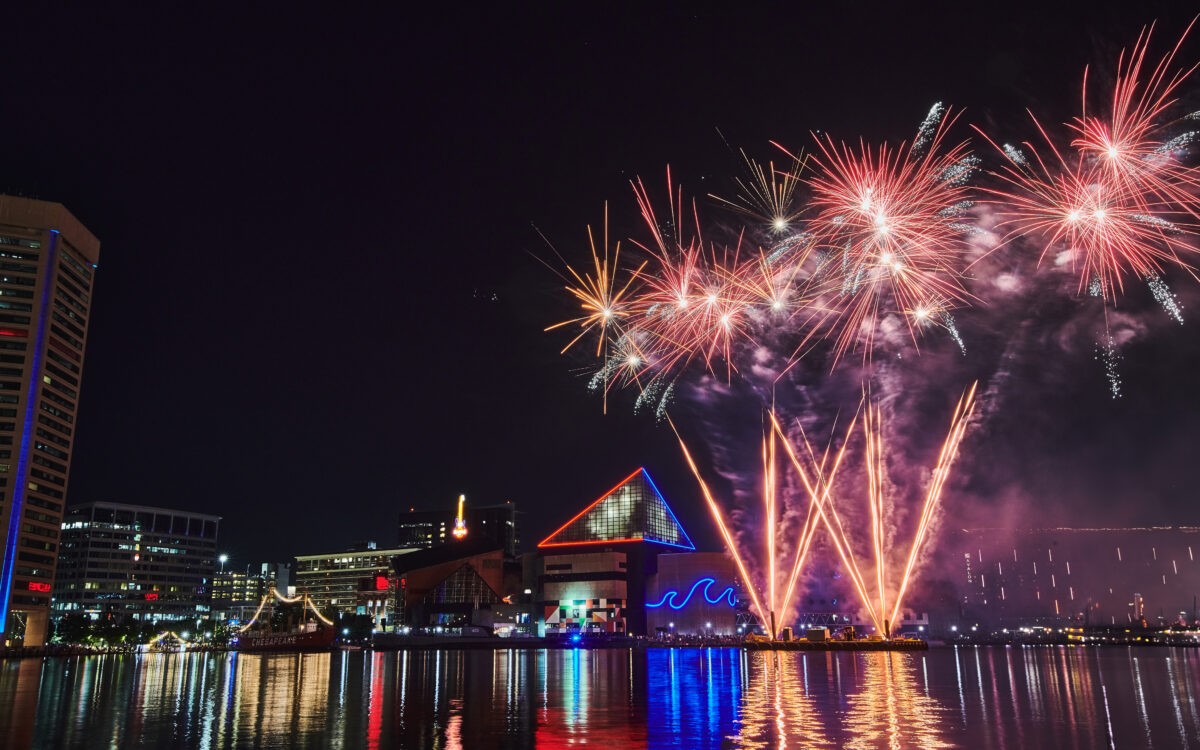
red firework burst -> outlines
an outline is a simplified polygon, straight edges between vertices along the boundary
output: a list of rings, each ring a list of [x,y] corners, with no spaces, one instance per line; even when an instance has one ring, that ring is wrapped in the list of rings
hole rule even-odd
[[[1172,209],[1195,216],[1195,198],[1186,187],[1196,185],[1195,175],[1180,164],[1177,155],[1187,139],[1176,142],[1166,135],[1164,120],[1176,103],[1175,91],[1196,69],[1197,65],[1169,73],[1173,61],[1190,29],[1190,24],[1174,48],[1143,78],[1146,56],[1153,27],[1142,32],[1128,56],[1123,51],[1119,58],[1107,118],[1088,114],[1087,105],[1088,94],[1087,69],[1084,74],[1082,115],[1069,125],[1078,137],[1071,144],[1081,154],[1098,163],[1110,178],[1141,208]],[[1152,206],[1149,197],[1160,205]]]
[[[635,195],[653,241],[638,245],[654,257],[655,272],[641,275],[642,286],[636,301],[636,325],[646,352],[646,365],[664,371],[700,358],[711,372],[723,359],[727,378],[736,369],[733,363],[733,348],[739,340],[748,339],[749,309],[755,300],[744,284],[739,283],[740,242],[732,248],[705,247],[694,205],[692,209],[696,228],[694,236],[685,240],[678,217],[682,214],[683,200],[681,192],[673,187],[668,170],[668,194],[673,197],[666,232],[660,224],[647,191],[640,181],[633,183]]]
[[[965,142],[943,150],[944,133],[956,117],[940,116],[933,130],[927,134],[921,148],[859,145],[857,150],[827,138],[817,140],[819,152],[812,157],[817,174],[808,181],[812,191],[811,204],[816,213],[808,228],[825,255],[813,278],[828,310],[828,331],[835,339],[835,361],[847,350],[862,345],[864,360],[870,357],[879,315],[892,312],[904,315],[906,320],[936,299],[943,306],[971,300],[961,281],[968,229],[961,215],[969,204],[965,180],[974,164]],[[916,343],[916,328],[909,322],[909,331]]]
[[[1191,131],[1169,139],[1169,113],[1176,103],[1175,92],[1197,66],[1169,72],[1185,35],[1152,69],[1145,64],[1152,28],[1142,32],[1130,53],[1121,52],[1109,104],[1100,109],[1103,115],[1088,115],[1087,71],[1083,83],[1084,113],[1066,126],[1074,136],[1069,150],[1060,147],[1036,117],[1032,117],[1050,158],[1044,158],[1032,143],[1023,143],[1030,156],[1010,146],[1001,147],[984,135],[1005,156],[1005,164],[993,173],[1004,185],[984,190],[995,198],[1005,243],[1018,238],[1038,238],[1042,260],[1052,254],[1057,262],[1068,262],[1079,275],[1078,287],[1110,300],[1123,290],[1126,276],[1150,277],[1175,266],[1193,273],[1188,260],[1197,252],[1190,240],[1200,215],[1196,192],[1200,185],[1195,168],[1183,165],[1179,158],[1184,146],[1197,135]]]

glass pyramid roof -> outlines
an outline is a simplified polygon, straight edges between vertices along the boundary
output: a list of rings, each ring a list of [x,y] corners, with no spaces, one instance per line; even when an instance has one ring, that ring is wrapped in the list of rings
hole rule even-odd
[[[691,541],[644,468],[640,468],[614,488],[584,509],[537,546],[544,547],[613,542],[646,541],[689,549],[695,549]]]

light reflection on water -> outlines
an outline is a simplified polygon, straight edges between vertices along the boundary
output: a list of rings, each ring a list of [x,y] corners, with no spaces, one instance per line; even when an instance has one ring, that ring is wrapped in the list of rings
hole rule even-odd
[[[555,748],[574,745],[621,747],[848,748],[1007,748],[1200,747],[1200,651],[1191,649],[973,648],[932,650],[925,653],[744,652],[736,649],[680,650],[549,650],[361,652],[296,655],[170,654],[0,661],[0,744],[5,747],[352,748]]]

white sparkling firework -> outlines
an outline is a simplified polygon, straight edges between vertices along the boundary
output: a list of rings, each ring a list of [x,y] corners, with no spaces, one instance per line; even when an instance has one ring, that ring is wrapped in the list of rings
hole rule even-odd
[[[964,158],[952,165],[946,168],[937,178],[941,181],[956,186],[964,185],[979,168],[981,162],[980,158],[972,155]]]
[[[961,232],[968,236],[981,236],[987,233],[975,224],[970,224],[959,222],[955,222],[948,225],[953,229]]]
[[[931,108],[926,117],[920,125],[912,147],[913,153],[919,153],[929,146],[946,112],[945,104],[937,101]]]
[[[666,419],[668,408],[673,399],[675,386],[674,380],[668,382],[661,377],[655,377],[640,391],[635,401],[634,408],[634,413],[640,413],[645,409],[653,408],[658,422]]]
[[[673,380],[665,389],[662,396],[659,401],[656,411],[656,417],[659,422],[665,421],[667,417],[667,409],[673,398],[675,390],[675,383]]]
[[[1154,297],[1168,315],[1182,325],[1184,321],[1182,313],[1182,305],[1176,296],[1158,274],[1147,278],[1148,285]]]
[[[657,409],[657,403],[664,389],[663,383],[660,379],[656,378],[638,393],[637,397],[634,403],[634,412],[639,413],[644,409],[652,405]]]
[[[938,217],[951,218],[961,216],[970,208],[974,205],[974,201],[968,200],[964,200],[956,203],[938,212]]]
[[[609,379],[622,367],[622,363],[617,356],[610,356],[609,358],[599,370],[593,374],[588,384],[589,391],[594,392],[599,392],[606,389]]]
[[[1181,231],[1175,224],[1167,220],[1157,216],[1144,214],[1131,214],[1130,218],[1141,223],[1153,226],[1164,231],[1171,232],[1177,232]]]
[[[1154,153],[1158,155],[1170,154],[1176,151],[1184,149],[1200,135],[1197,131],[1189,131],[1177,136],[1162,144]]]
[[[1012,162],[1022,167],[1028,167],[1029,165],[1024,153],[1018,148],[1006,143],[1002,147],[1005,154]]]
[[[965,357],[966,349],[965,344],[957,328],[953,316],[945,312],[942,316],[942,324],[956,343]]]
[[[1096,359],[1103,363],[1111,395],[1114,400],[1121,398],[1122,384],[1118,365],[1121,359],[1117,346],[1113,338],[1109,336],[1106,343],[1097,344],[1097,350]]]

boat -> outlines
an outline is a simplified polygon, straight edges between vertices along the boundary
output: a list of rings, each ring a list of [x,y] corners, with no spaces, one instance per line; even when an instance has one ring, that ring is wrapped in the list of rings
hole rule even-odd
[[[237,634],[229,643],[235,651],[309,651],[328,650],[332,647],[335,636],[334,628],[326,628],[306,630],[302,629],[289,632],[249,631]]]
[[[327,651],[331,649],[336,636],[332,621],[324,617],[314,606],[306,593],[296,597],[287,597],[273,589],[265,595],[254,617],[230,638],[230,647],[236,651]],[[264,608],[272,598],[286,604],[293,604],[303,601],[300,611],[304,617],[311,611],[315,618],[309,618],[293,629],[281,631],[262,628],[254,629]]]

